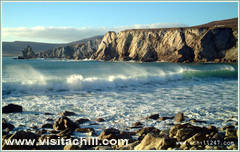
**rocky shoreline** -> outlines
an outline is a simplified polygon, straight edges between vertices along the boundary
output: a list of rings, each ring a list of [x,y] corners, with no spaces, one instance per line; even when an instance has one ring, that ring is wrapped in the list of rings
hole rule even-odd
[[[115,128],[108,128],[104,129],[99,132],[96,131],[93,126],[95,124],[100,124],[105,121],[103,118],[97,118],[94,120],[90,120],[87,118],[80,118],[74,121],[69,118],[69,117],[77,114],[70,111],[65,111],[58,114],[58,118],[54,120],[47,117],[53,113],[45,113],[48,124],[39,124],[39,126],[34,126],[28,130],[17,130],[14,125],[8,122],[10,120],[2,119],[2,149],[5,150],[238,150],[238,139],[239,135],[238,130],[235,126],[229,125],[218,128],[212,125],[206,126],[199,126],[198,123],[205,123],[203,120],[187,119],[186,118],[183,113],[178,113],[174,116],[169,117],[161,116],[158,114],[154,114],[147,116],[144,120],[150,119],[157,121],[164,121],[168,119],[173,119],[174,123],[171,127],[165,130],[160,130],[153,126],[145,126],[140,122],[144,121],[140,120],[128,128],[135,129],[135,131],[123,130],[119,130]],[[32,145],[8,145],[5,141],[17,139],[29,139],[37,141],[50,139],[63,139],[72,141],[81,138],[88,139],[92,137],[95,137],[99,141],[97,145],[89,144],[77,145],[71,144],[61,145],[42,145],[36,142]],[[20,105],[10,104],[3,107],[2,110],[4,115],[8,115],[10,113],[20,113],[24,111]],[[128,144],[121,143],[116,145],[111,144],[103,145],[103,140],[113,140],[128,139]],[[82,125],[88,122],[93,122],[87,126]],[[86,136],[76,135],[79,133],[84,133]]]

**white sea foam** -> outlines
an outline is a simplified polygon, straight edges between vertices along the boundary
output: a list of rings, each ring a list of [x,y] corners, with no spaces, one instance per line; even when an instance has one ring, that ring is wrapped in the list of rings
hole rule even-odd
[[[12,103],[22,105],[25,112],[22,114],[8,114],[3,116],[13,123],[17,129],[20,124],[26,125],[28,127],[35,125],[40,126],[46,122],[46,117],[43,113],[48,111],[56,115],[46,116],[49,118],[56,119],[58,113],[66,110],[73,111],[79,115],[69,117],[74,120],[83,117],[94,120],[94,119],[102,116],[106,121],[95,127],[115,127],[121,129],[125,129],[135,122],[140,121],[147,126],[154,126],[160,129],[168,127],[167,123],[172,123],[171,120],[160,122],[142,119],[151,114],[158,113],[162,116],[172,116],[178,112],[183,112],[188,117],[207,121],[207,125],[212,124],[217,126],[221,126],[227,122],[225,121],[233,117],[235,121],[237,117],[237,79],[231,79],[221,80],[225,73],[234,74],[235,69],[232,65],[218,64],[189,66],[184,64],[176,64],[156,63],[152,64],[144,63],[107,63],[103,62],[95,63],[81,62],[63,63],[70,66],[62,68],[63,65],[61,61],[53,62],[45,60],[43,61],[39,60],[37,65],[31,65],[32,62],[22,61],[28,65],[18,64],[5,66],[3,70],[3,106]],[[212,80],[205,79],[205,77],[212,76],[211,72],[215,78]],[[191,77],[198,77],[200,72],[201,77],[196,80]],[[45,67],[46,61],[49,68]],[[44,63],[44,66],[38,66]]]

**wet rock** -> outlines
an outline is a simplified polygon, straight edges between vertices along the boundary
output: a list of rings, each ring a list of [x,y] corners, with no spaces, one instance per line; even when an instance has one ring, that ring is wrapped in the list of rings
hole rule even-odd
[[[229,138],[233,138],[237,139],[238,138],[236,132],[235,128],[226,128],[225,133],[225,137]]]
[[[13,125],[9,123],[4,119],[2,119],[2,128],[3,130],[6,129],[10,131],[14,129],[15,128],[14,125]]]
[[[35,132],[37,135],[41,136],[43,134],[47,133],[47,130],[43,129],[41,130],[39,130]]]
[[[35,126],[35,125],[31,127],[32,129],[37,130],[38,128],[38,126]]]
[[[174,118],[175,121],[178,122],[182,122],[184,120],[184,116],[183,113],[180,112],[176,114]]]
[[[199,120],[193,119],[188,120],[193,123],[206,123],[206,121]]]
[[[151,115],[147,117],[146,118],[146,119],[150,119],[157,120],[159,118],[159,114],[154,114],[152,115]]]
[[[85,118],[81,118],[77,120],[74,122],[78,124],[83,124],[90,121],[89,119]]]
[[[160,133],[160,130],[154,127],[144,127],[146,128],[142,128],[136,131],[136,135],[138,135],[140,137],[144,136],[149,133],[158,134]]]
[[[68,136],[72,135],[73,130],[72,130],[68,128],[64,130],[57,134],[58,136],[65,137],[70,137]]]
[[[51,121],[49,122],[55,121],[53,119],[49,118],[47,119],[45,120],[47,121]]]
[[[9,104],[6,106],[2,107],[2,113],[13,113],[22,112],[23,110],[22,106],[21,106],[14,104]]]
[[[81,150],[81,147],[77,145],[65,145],[64,148],[64,150]]]
[[[172,138],[168,138],[159,136],[149,133],[143,138],[143,139],[140,144],[135,147],[134,150],[153,150],[151,149],[160,150],[165,150],[170,147],[174,147],[176,144],[176,139]]]
[[[187,124],[179,124],[174,126],[170,128],[169,135],[170,137],[175,138],[179,141],[184,141],[189,138],[196,134],[197,133],[206,133],[210,132],[206,129],[208,128],[203,128],[186,123]]]
[[[218,131],[218,129],[214,126],[210,125],[210,127],[209,125],[207,129],[211,132],[217,133]]]
[[[132,138],[130,134],[126,132],[120,131],[118,129],[112,128],[108,128],[110,129],[104,129],[98,137],[99,140],[102,140],[106,139],[110,140],[111,139],[125,139],[132,140]]]
[[[77,115],[73,112],[69,111],[65,111],[59,114],[61,116],[72,116]]]
[[[96,119],[95,120],[95,121],[99,122],[103,122],[106,121],[102,118],[98,118]]]
[[[62,117],[61,117],[54,121],[53,128],[55,130],[60,130],[71,129],[73,130],[78,127],[75,123],[68,118],[64,116]]]
[[[48,128],[52,129],[53,128],[53,124],[50,124],[49,123],[42,125],[41,129],[42,128]]]
[[[31,132],[19,131],[17,132],[16,132],[10,136],[7,140],[11,141],[16,140],[30,140],[35,141],[34,140],[36,141],[37,140],[37,135]],[[35,142],[31,145],[18,145],[14,143],[13,145],[7,145],[5,141],[3,141],[2,149],[5,150],[32,150],[36,148],[36,142]]]
[[[134,123],[133,123],[131,128],[142,128],[143,126],[144,125],[140,122],[136,122]]]
[[[206,134],[199,133],[197,133],[185,141],[185,144],[188,145],[195,146],[199,146],[201,142],[205,140],[206,142],[208,140],[205,135]]]
[[[175,117],[159,117],[158,119],[159,121],[163,121],[169,119],[173,119]]]
[[[95,130],[92,128],[76,128],[75,130],[76,132],[85,133],[90,133],[90,135],[95,135]]]
[[[232,125],[226,125],[228,126],[224,126],[223,129],[223,130],[230,129],[234,129],[236,128]]]
[[[3,135],[8,135],[8,131],[2,131],[2,135],[5,136]]]

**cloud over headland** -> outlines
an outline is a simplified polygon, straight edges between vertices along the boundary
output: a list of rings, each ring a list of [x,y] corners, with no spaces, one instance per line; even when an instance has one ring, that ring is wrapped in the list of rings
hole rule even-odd
[[[29,28],[25,27],[9,28],[3,28],[2,31],[2,40],[5,41],[34,41],[38,42],[59,43],[66,43],[98,35],[103,35],[107,32],[110,31],[114,31],[118,32],[122,30],[129,29],[153,28],[157,28],[176,27],[184,27],[187,25],[176,23],[158,23],[154,24],[137,24],[128,26],[108,27],[101,27],[97,28],[89,27],[48,27],[38,26]]]

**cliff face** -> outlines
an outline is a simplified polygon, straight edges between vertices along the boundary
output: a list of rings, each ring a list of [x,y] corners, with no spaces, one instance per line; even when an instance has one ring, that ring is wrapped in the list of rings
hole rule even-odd
[[[66,47],[61,47],[50,49],[46,51],[38,53],[37,52],[37,57],[42,58],[57,58],[74,59],[81,59],[90,58],[92,54],[94,54],[97,50],[98,46],[100,43],[102,39],[102,37],[96,37],[94,40],[93,38],[88,40],[86,39],[82,41],[74,42],[73,44],[65,46]]]
[[[238,62],[238,33],[237,24],[238,20],[236,19],[227,20],[214,22],[207,24],[194,27],[182,28],[174,28],[152,29],[137,29],[122,31],[117,34],[114,32],[108,32],[104,37],[98,48],[97,52],[91,57],[92,59],[113,61],[116,60],[122,61],[127,60],[131,60],[147,62],[155,61],[176,62]]]
[[[129,30],[120,32],[117,34],[113,32],[108,32],[104,37],[96,53],[92,57],[93,59],[102,60],[133,60],[147,62],[155,61],[178,62],[206,62],[210,61],[223,62],[236,62],[238,59],[238,48],[237,43],[238,39],[237,30],[233,30],[232,28],[227,28],[216,27],[212,28],[188,28],[168,29],[146,30]]]

